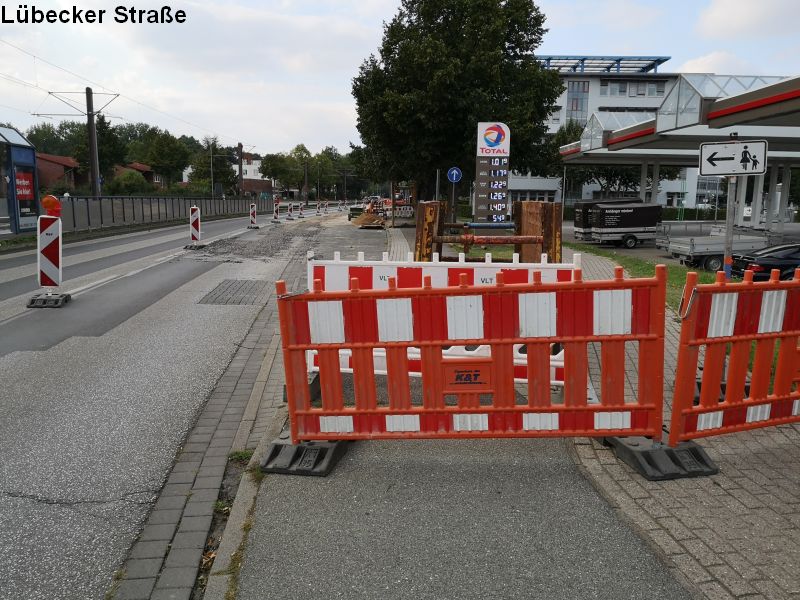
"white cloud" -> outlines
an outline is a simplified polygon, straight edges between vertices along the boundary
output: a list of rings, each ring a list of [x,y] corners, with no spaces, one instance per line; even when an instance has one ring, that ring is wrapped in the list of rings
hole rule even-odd
[[[685,62],[676,69],[676,72],[697,73],[734,74],[762,74],[763,70],[756,65],[749,61],[741,58],[730,52],[724,51],[714,51],[708,54],[690,59]]]
[[[382,22],[396,14],[398,0],[184,0],[172,6],[186,10],[189,19],[182,25],[122,25],[111,22],[100,25],[30,25],[4,26],[3,38],[28,51],[159,110],[181,117],[177,120],[121,97],[109,106],[107,114],[123,116],[126,121],[144,121],[172,131],[201,137],[215,132],[224,143],[252,143],[258,153],[287,150],[301,141],[314,151],[331,144],[345,151],[349,141],[358,142],[354,102],[350,93],[351,81],[361,62],[381,44]],[[38,84],[46,90],[82,90],[88,83],[0,44],[0,71]],[[24,129],[42,118],[26,117],[22,111],[69,112],[42,91],[23,87],[0,78],[0,121],[10,120]],[[42,0],[37,6],[47,9],[66,0]]]
[[[697,25],[698,34],[718,39],[725,39],[735,42],[734,36],[765,38],[780,35],[796,35],[798,23],[800,19],[800,3],[796,0],[711,0],[710,4],[700,15]]]

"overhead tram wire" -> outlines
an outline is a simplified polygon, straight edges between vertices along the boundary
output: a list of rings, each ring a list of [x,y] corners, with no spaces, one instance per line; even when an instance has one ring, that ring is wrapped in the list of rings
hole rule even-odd
[[[221,134],[175,115],[154,107],[129,96],[115,91],[108,87],[100,83],[87,78],[81,75],[36,55],[4,39],[0,38],[0,42],[32,58],[70,75],[85,82],[115,94],[120,98],[127,100],[142,107],[181,122],[192,127],[203,131],[210,135],[228,139],[237,142],[241,140],[238,137]],[[36,85],[32,84],[28,84],[39,89],[43,89]]]

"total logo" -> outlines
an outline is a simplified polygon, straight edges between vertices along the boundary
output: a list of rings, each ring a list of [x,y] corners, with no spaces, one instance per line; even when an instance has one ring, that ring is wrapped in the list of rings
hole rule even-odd
[[[510,156],[510,132],[508,126],[503,123],[495,122],[484,122],[479,124],[478,133],[477,156]]]
[[[494,148],[502,144],[506,136],[505,130],[499,124],[494,124],[486,129],[484,133],[484,143],[490,148]]]

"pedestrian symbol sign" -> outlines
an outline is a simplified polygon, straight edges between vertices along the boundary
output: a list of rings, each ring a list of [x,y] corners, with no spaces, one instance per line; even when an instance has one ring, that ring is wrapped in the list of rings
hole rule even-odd
[[[766,173],[767,161],[767,143],[764,139],[743,141],[712,143],[705,143],[700,145],[700,158],[699,163],[700,175],[706,176],[721,175],[758,175]]]

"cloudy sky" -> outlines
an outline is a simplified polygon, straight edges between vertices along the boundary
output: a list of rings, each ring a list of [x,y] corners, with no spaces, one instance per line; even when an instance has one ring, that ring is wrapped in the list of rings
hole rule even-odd
[[[200,138],[214,133],[227,145],[240,141],[261,153],[287,150],[302,141],[314,152],[328,144],[346,150],[350,141],[359,142],[350,84],[362,60],[377,49],[382,35],[382,24],[394,15],[400,0],[173,0],[171,7],[185,10],[189,19],[182,25],[116,25],[108,15],[105,24],[61,25],[0,24],[0,93],[0,121],[10,121],[22,129],[46,119],[29,114],[71,112],[46,92],[82,91],[89,79],[97,92],[117,92],[123,94],[105,110],[116,122],[143,121]],[[800,36],[795,35],[800,16],[800,2],[792,0],[542,0],[537,2],[547,17],[549,30],[539,54],[584,54],[663,55],[673,57],[660,70],[725,73],[794,75],[800,73]],[[76,3],[80,9],[105,8],[111,13],[117,2],[87,0]],[[41,9],[71,7],[76,2],[45,0],[35,4]],[[155,8],[162,5],[143,1],[136,8]],[[17,3],[3,3],[7,11],[15,11]],[[51,67],[46,60],[70,72]]]

